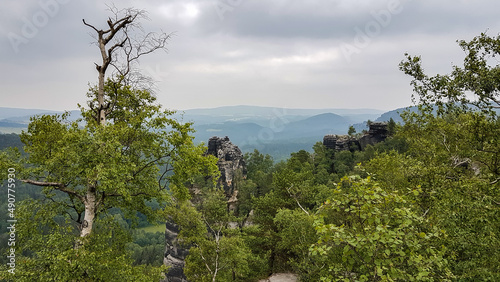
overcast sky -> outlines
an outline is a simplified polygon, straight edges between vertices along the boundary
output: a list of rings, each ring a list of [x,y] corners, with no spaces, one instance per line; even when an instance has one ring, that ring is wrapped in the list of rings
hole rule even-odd
[[[157,95],[160,103],[169,109],[205,108],[232,105],[253,105],[295,108],[370,108],[389,110],[410,105],[410,79],[397,68],[405,53],[422,56],[424,67],[428,73],[448,73],[453,65],[462,65],[463,53],[455,41],[459,39],[469,40],[483,32],[493,36],[500,32],[499,2],[495,0],[293,0],[160,0],[143,1],[121,0],[114,3],[120,8],[133,7],[149,11],[150,21],[143,22],[146,30],[174,33],[168,44],[168,53],[158,52],[141,60],[141,70],[157,81]],[[0,106],[60,110],[75,110],[77,103],[84,103],[88,86],[97,83],[97,73],[93,64],[100,59],[98,48],[92,44],[91,29],[83,25],[82,19],[103,28],[109,14],[103,1],[89,0],[0,0]]]

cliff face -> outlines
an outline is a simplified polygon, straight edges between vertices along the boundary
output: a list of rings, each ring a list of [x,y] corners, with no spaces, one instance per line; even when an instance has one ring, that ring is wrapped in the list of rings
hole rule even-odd
[[[362,150],[366,148],[367,145],[373,145],[380,142],[384,141],[388,136],[388,130],[387,123],[383,122],[374,122],[369,125],[369,129],[368,133],[363,136],[359,139],[360,146]]]
[[[351,150],[349,151],[363,150],[369,145],[373,145],[380,142],[384,141],[388,137],[388,133],[387,124],[384,122],[374,122],[369,125],[369,131],[365,134],[358,138],[346,135],[328,135],[324,136],[323,140],[323,144],[328,148],[338,151]]]
[[[221,138],[213,136],[208,142],[208,149],[206,153],[218,157],[217,165],[221,174],[218,184],[219,187],[224,189],[226,195],[229,210],[235,210],[238,202],[238,191],[235,186],[235,178],[240,177],[245,178],[247,173],[243,155],[240,149],[230,141],[228,137]],[[169,270],[166,274],[165,282],[187,282],[186,278],[183,272],[183,268],[185,263],[185,259],[188,254],[188,249],[182,248],[178,242],[177,237],[179,232],[179,228],[175,223],[167,222],[165,234],[166,246],[164,257],[164,264],[170,266]],[[191,190],[192,194],[195,195],[200,193],[200,187],[193,186]]]
[[[361,149],[360,146],[359,140],[354,137],[353,137],[346,135],[325,135],[323,139],[323,143],[327,148],[336,150],[337,151],[341,151],[348,150],[352,151]]]
[[[247,173],[244,159],[241,150],[229,140],[227,136],[223,138],[214,136],[208,140],[208,148],[207,153],[218,158],[217,165],[221,174],[218,185],[224,189],[226,196],[228,199],[229,208],[233,209],[237,202],[237,194],[239,192],[235,188],[233,180],[237,177],[245,178]]]
[[[183,272],[183,268],[185,263],[185,259],[188,254],[188,249],[182,248],[178,242],[177,238],[179,231],[179,227],[175,224],[167,221],[165,235],[166,247],[164,255],[164,265],[171,267],[166,274],[166,278],[163,282],[187,282],[186,278]]]

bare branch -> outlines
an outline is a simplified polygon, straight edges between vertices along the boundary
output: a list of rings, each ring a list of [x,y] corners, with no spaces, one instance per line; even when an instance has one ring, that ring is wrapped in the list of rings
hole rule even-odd
[[[119,10],[113,5],[107,8],[114,16],[108,18],[106,22],[108,29],[99,29],[83,20],[83,23],[93,29],[96,33],[96,44],[99,48],[102,60],[102,65],[96,64],[96,68],[98,72],[98,89],[96,95],[97,101],[99,105],[96,119],[99,124],[106,125],[106,118],[111,112],[105,109],[105,99],[104,86],[107,74],[107,70],[110,65],[114,68],[114,74],[118,74],[118,82],[127,85],[134,83],[138,85],[145,85],[144,89],[151,90],[150,86],[146,86],[149,81],[140,83],[144,78],[140,75],[133,77],[132,74],[134,65],[140,57],[150,54],[159,49],[164,49],[170,36],[162,31],[160,34],[152,33],[144,34],[144,31],[137,19],[147,19],[146,12],[142,10],[130,9],[125,9]],[[140,40],[134,40],[132,36],[134,31],[139,31],[139,36]]]
[[[76,191],[69,189],[64,184],[56,182],[51,182],[37,181],[29,179],[23,179],[22,182],[38,186],[47,187],[53,187],[58,190],[75,196],[81,200],[83,201],[84,197],[76,192]]]
[[[92,25],[87,23],[84,18],[83,20],[82,18],[82,20],[84,24],[85,25],[90,27],[96,31],[98,34],[99,32],[99,30]]]
[[[200,251],[200,255],[202,259],[203,260],[206,267],[210,274],[213,275],[213,272],[209,266],[207,262],[207,261],[203,255],[203,253],[202,249],[199,245],[195,244],[195,245]]]
[[[292,194],[290,190],[293,186],[293,183],[292,186],[288,188],[286,188],[289,194],[296,202],[301,209],[308,215],[310,215],[308,211],[304,209],[294,194]]]

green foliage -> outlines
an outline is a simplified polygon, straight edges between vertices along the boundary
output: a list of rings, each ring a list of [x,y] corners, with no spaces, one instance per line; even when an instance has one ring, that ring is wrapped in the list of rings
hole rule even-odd
[[[276,253],[284,253],[288,259],[288,263],[294,272],[300,274],[303,280],[308,281],[314,281],[314,274],[317,270],[317,266],[313,264],[313,260],[309,255],[309,247],[317,241],[317,235],[313,224],[315,219],[300,209],[291,210],[287,209],[280,209],[274,218],[274,222],[276,226],[278,239],[276,246]]]
[[[500,196],[498,186],[498,155],[499,121],[491,116],[475,112],[449,114],[438,117],[424,113],[407,115],[407,122],[400,132],[407,137],[410,148],[406,156],[394,155],[373,160],[369,169],[376,174],[378,180],[396,185],[412,184],[421,186],[422,192],[417,198],[421,211],[436,225],[445,230],[448,235],[441,243],[448,248],[447,259],[454,274],[461,279],[484,280],[498,280],[499,271],[497,266],[489,262],[499,260],[500,252],[496,251],[500,243],[497,232],[500,228],[498,200]]]
[[[405,197],[396,191],[385,191],[369,178],[363,179],[349,178],[345,177],[334,190],[332,195],[318,211],[318,217],[314,224],[319,238],[318,242],[311,247],[311,255],[328,264],[320,274],[321,280],[348,281],[352,280],[361,281],[397,280],[402,281],[444,279],[449,278],[450,274],[446,268],[446,262],[443,258],[444,248],[434,244],[443,234],[439,229],[430,227],[426,221],[411,210],[411,205]]]
[[[414,88],[415,92],[419,97],[412,96],[415,101],[418,97],[419,102],[427,106],[437,105],[438,109],[438,113],[453,111],[457,110],[456,105],[457,103],[461,104],[463,110],[468,108],[472,105],[486,112],[491,112],[500,106],[499,94],[500,80],[499,76],[500,70],[499,66],[494,64],[496,61],[490,59],[500,54],[500,34],[493,38],[483,33],[469,41],[462,40],[458,42],[460,46],[466,54],[464,61],[463,67],[455,66],[450,74],[442,75],[438,75],[430,77],[426,75],[421,65],[421,58],[417,56],[411,56],[406,53],[406,60],[400,63],[400,69],[407,74],[413,77],[411,84]]]
[[[391,136],[395,135],[397,129],[397,125],[393,118],[391,117],[387,124],[388,135]]]
[[[245,281],[250,271],[249,262],[251,252],[245,244],[244,240],[238,236],[224,236],[217,240],[204,240],[197,243],[195,247],[190,248],[190,253],[186,260],[186,264],[184,271],[190,281]]]
[[[354,126],[351,125],[348,130],[348,134],[349,136],[353,136],[356,132],[356,128],[355,130]]]
[[[61,206],[54,202],[47,202],[27,200],[19,204],[17,211],[19,219],[16,228],[18,239],[16,243],[16,271],[14,276],[8,275],[16,281],[73,281],[77,276],[79,281],[121,281],[125,280],[146,281],[159,280],[164,267],[132,266],[130,255],[125,246],[131,239],[130,235],[124,230],[110,217],[99,218],[96,222],[94,233],[85,238],[85,242],[80,248],[75,248],[75,242],[79,235],[77,228],[71,221],[68,215],[64,216],[65,209]]]
[[[8,134],[1,134],[0,132],[0,150],[2,150],[13,147],[17,148],[20,150],[22,150],[23,145],[21,141],[20,140],[19,135],[14,133]]]
[[[147,265],[159,267],[163,264],[163,258],[165,250],[165,236],[164,232],[156,232],[154,233],[146,232],[143,230],[134,230],[133,242],[131,242],[126,245],[127,249],[131,252],[131,258],[134,260],[133,265]]]
[[[33,179],[42,179],[46,182],[65,183],[67,190],[83,197],[91,184],[96,186],[98,196],[102,203],[102,208],[115,207],[131,208],[151,216],[151,210],[143,203],[154,198],[161,203],[167,200],[165,187],[169,182],[171,191],[178,198],[187,197],[187,190],[184,186],[185,182],[206,169],[211,173],[216,169],[212,159],[203,157],[204,147],[192,145],[190,124],[182,124],[168,117],[172,112],[159,110],[161,106],[154,104],[155,98],[146,91],[134,90],[126,86],[115,89],[117,95],[115,108],[108,117],[109,123],[105,126],[97,126],[89,116],[93,113],[82,108],[82,113],[87,124],[82,128],[75,122],[70,123],[66,120],[67,114],[33,118],[26,133],[21,134],[21,139],[25,143],[31,168],[25,170],[23,176]],[[167,174],[174,170],[176,174]],[[161,166],[165,171],[159,172]]]
[[[190,197],[186,184],[201,175],[208,176],[217,175],[216,160],[210,156],[204,156],[205,147],[193,144],[192,129],[189,123],[184,124],[170,118],[171,111],[162,111],[150,92],[116,84],[109,80],[106,86],[106,95],[112,106],[105,126],[96,123],[93,109],[87,110],[81,107],[83,119],[75,122],[69,122],[67,113],[60,115],[43,115],[32,118],[27,131],[20,135],[27,154],[23,156],[14,151],[0,153],[0,164],[2,168],[15,167],[19,179],[43,187],[43,194],[50,203],[27,202],[31,209],[39,212],[31,216],[26,208],[26,221],[17,227],[20,238],[28,238],[28,234],[37,240],[20,239],[23,246],[25,261],[19,269],[21,281],[35,280],[40,271],[44,272],[39,281],[59,280],[66,281],[80,276],[82,281],[149,280],[153,277],[157,279],[161,269],[149,266],[162,264],[163,247],[159,244],[148,246],[130,244],[130,249],[134,250],[136,267],[124,245],[132,240],[120,229],[135,225],[134,221],[124,221],[141,215],[153,222],[163,218],[162,208],[171,201],[171,196],[178,200],[184,200]],[[109,210],[121,211],[111,217],[106,215]],[[82,233],[87,226],[91,227],[87,233]]]
[[[222,190],[211,188],[206,188],[202,199],[196,209],[188,204],[180,204],[180,206],[169,211],[173,215],[172,219],[180,226],[179,238],[184,244],[192,246],[187,257],[184,272],[188,279],[194,281],[245,281],[248,277],[250,270],[249,263],[252,261],[251,252],[242,237],[239,229],[232,228],[231,225],[236,219],[232,214],[228,213],[226,199]]]
[[[268,173],[272,172],[274,163],[272,157],[269,155],[262,155],[259,151],[255,149],[252,153],[246,153],[244,157],[248,172],[246,176],[250,179],[255,179],[258,172]]]

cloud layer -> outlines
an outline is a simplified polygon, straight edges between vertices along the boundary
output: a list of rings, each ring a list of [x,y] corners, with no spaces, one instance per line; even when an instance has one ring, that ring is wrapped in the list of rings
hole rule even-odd
[[[119,2],[120,7],[132,7],[148,10],[150,20],[143,23],[145,30],[173,33],[167,53],[159,52],[141,60],[142,71],[157,81],[157,96],[164,106],[174,109],[182,109],[243,104],[300,108],[375,108],[387,110],[409,105],[411,92],[409,81],[397,68],[405,52],[422,56],[425,68],[431,73],[445,73],[450,71],[452,64],[460,64],[464,54],[455,42],[459,39],[470,39],[484,31],[493,36],[500,32],[500,20],[496,12],[499,4],[491,0],[468,1],[352,0],[275,0],[208,0],[136,1],[128,0]],[[59,110],[76,108],[76,103],[84,103],[88,84],[94,84],[98,78],[93,64],[99,60],[98,48],[92,44],[91,29],[83,25],[82,19],[104,28],[109,13],[100,1],[54,0],[26,1],[5,0],[0,3],[0,34],[1,105],[9,107],[44,108]]]

